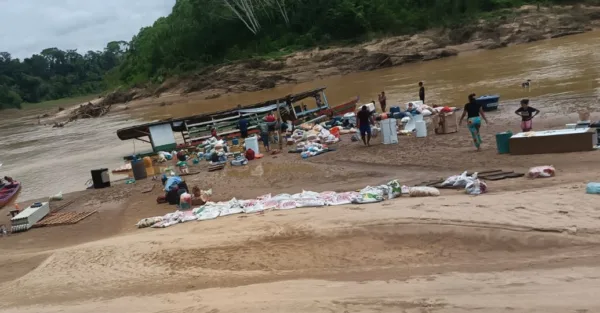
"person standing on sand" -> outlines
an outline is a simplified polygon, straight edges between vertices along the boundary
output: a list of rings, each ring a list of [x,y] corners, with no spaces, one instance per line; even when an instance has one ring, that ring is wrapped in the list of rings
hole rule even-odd
[[[361,107],[361,109],[357,114],[357,120],[359,131],[360,129],[361,138],[365,146],[370,146],[371,134],[371,124],[374,124],[372,116],[368,109],[366,105]]]
[[[487,125],[489,123],[484,112],[481,104],[477,103],[475,98],[475,94],[470,94],[468,97],[469,103],[465,104],[463,112],[458,125],[462,125],[463,120],[466,115],[468,116],[467,123],[468,128],[470,132],[475,146],[478,152],[480,149],[482,141],[480,136],[481,118],[483,118]]]
[[[384,91],[383,90],[379,96],[379,102],[381,107],[382,113],[385,113],[386,111],[386,107],[387,107],[386,103],[387,99]]]
[[[266,122],[263,122],[258,125],[260,133],[260,136],[263,142],[263,144],[267,152],[271,151],[270,150],[269,135],[269,127]]]
[[[529,99],[522,99],[520,103],[521,107],[515,111],[515,114],[519,115],[522,119],[521,124],[521,128],[523,132],[528,132],[532,130],[532,119],[541,112],[533,107],[529,107]]]
[[[240,134],[241,138],[246,139],[248,136],[248,128],[249,122],[247,118],[246,117],[242,117],[238,122],[238,127],[240,131]]]
[[[423,82],[422,81],[418,83],[419,87],[419,98],[425,105],[425,90]]]

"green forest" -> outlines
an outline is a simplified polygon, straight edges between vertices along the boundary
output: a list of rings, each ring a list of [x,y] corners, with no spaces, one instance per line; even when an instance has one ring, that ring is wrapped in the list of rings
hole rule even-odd
[[[8,52],[0,52],[0,108],[20,107],[23,102],[31,103],[100,92],[118,86],[142,86],[148,83],[160,83],[167,77],[184,73],[189,73],[207,66],[254,57],[274,56],[309,47],[357,42],[377,36],[407,34],[435,27],[454,27],[471,22],[485,13],[541,1],[507,0],[177,0],[170,15],[158,19],[152,26],[143,28],[128,42],[117,41],[109,43],[103,51],[90,51],[82,55],[75,51],[50,48],[23,60],[11,58]],[[560,0],[548,1],[543,3],[567,3]]]

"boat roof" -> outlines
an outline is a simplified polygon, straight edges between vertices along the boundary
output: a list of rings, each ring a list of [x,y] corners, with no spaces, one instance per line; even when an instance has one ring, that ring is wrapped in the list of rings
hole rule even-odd
[[[284,103],[289,98],[293,104],[306,98],[313,97],[327,88],[325,87],[321,87],[296,94],[291,94],[275,99],[253,104],[243,106],[240,108],[229,109],[196,115],[178,118],[171,118],[152,122],[138,125],[117,130],[117,136],[122,140],[126,140],[139,138],[148,136],[150,127],[159,125],[170,124],[173,131],[184,131],[184,122],[187,121],[201,120],[210,117],[219,117],[219,115],[231,114],[232,112],[249,113],[262,113],[276,109],[278,104]]]

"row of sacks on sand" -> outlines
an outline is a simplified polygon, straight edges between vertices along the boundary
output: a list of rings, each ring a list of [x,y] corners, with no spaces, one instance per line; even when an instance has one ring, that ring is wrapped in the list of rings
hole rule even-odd
[[[225,202],[208,202],[204,205],[187,211],[178,211],[164,215],[142,219],[135,225],[139,228],[151,227],[156,228],[163,228],[190,221],[203,221],[236,214],[248,214],[274,210],[287,210],[299,208],[333,206],[356,204],[374,203],[403,196],[420,197],[439,196],[440,192],[434,187],[413,187],[401,186],[398,181],[394,180],[385,185],[375,186],[368,186],[359,191],[341,192],[335,192],[331,191],[321,192],[304,191],[297,194],[281,194],[273,196],[269,194],[251,200],[239,200],[234,198]]]

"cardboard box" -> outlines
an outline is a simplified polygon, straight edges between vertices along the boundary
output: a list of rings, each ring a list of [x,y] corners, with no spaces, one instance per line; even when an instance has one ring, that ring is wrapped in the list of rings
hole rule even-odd
[[[441,113],[433,116],[434,129],[436,134],[448,134],[458,132],[458,126],[457,115],[452,112],[450,113]]]
[[[593,151],[597,138],[597,134],[593,129],[587,128],[582,129],[566,129],[543,131],[535,131],[527,133],[519,133],[512,136],[509,142],[510,150],[510,154],[515,155],[526,155],[552,153],[562,153],[588,151]]]

